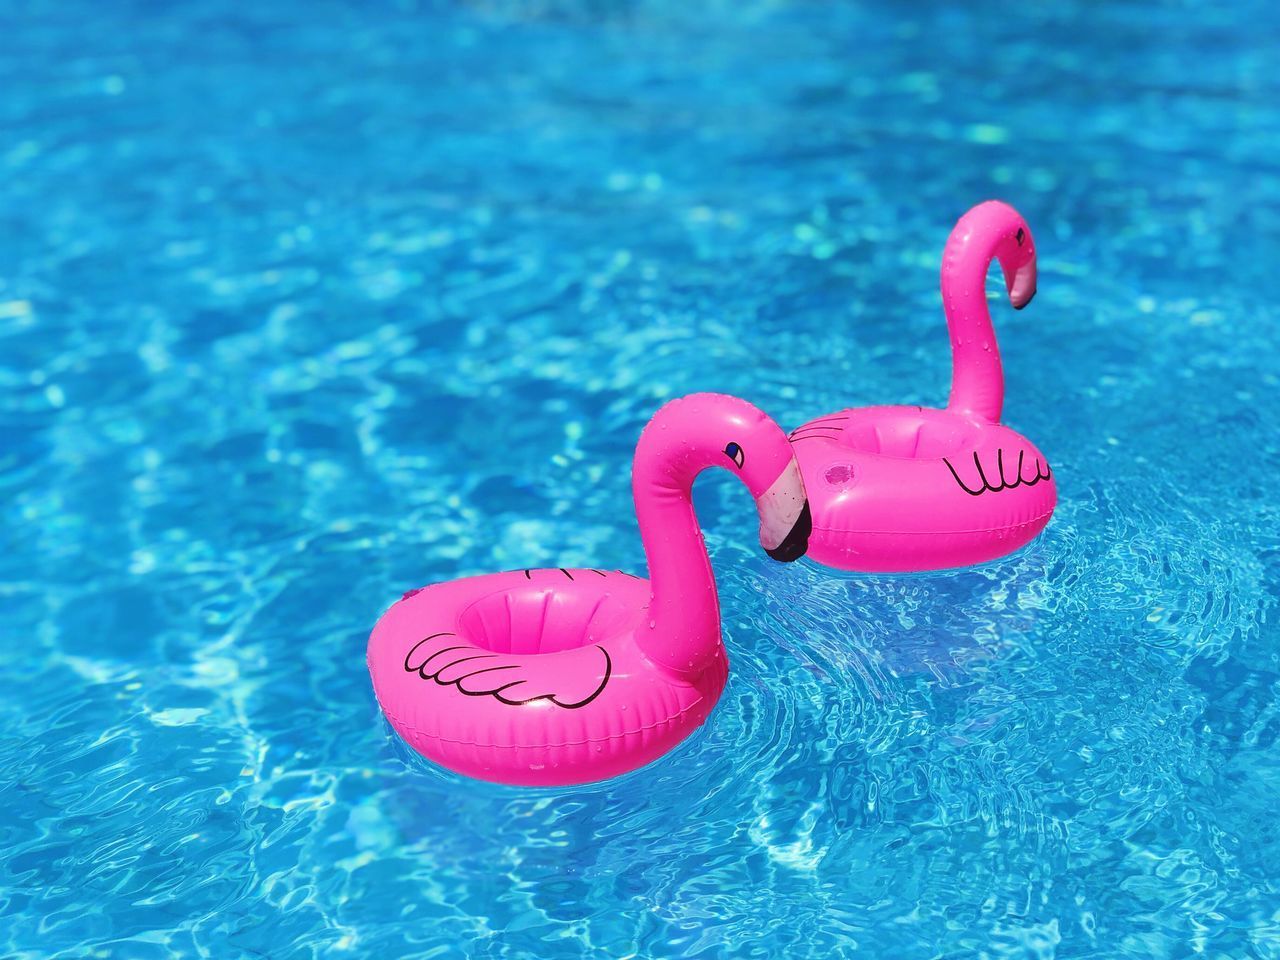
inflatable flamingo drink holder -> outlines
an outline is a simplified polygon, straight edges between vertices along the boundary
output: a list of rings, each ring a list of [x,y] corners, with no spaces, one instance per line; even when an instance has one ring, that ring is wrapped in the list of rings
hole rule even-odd
[[[750,489],[759,511],[761,544],[775,560],[794,560],[804,553],[809,529],[809,511],[794,451],[780,427],[749,403],[726,396],[701,393],[667,403],[644,429],[634,454],[633,485],[636,511],[651,578],[594,569],[522,570],[457,580],[409,592],[380,619],[370,637],[367,659],[377,698],[394,729],[420,754],[461,774],[502,783],[551,786],[596,781],[632,770],[670,751],[707,718],[726,683],[728,664],[722,640],[715,582],[691,501],[694,478],[712,465],[729,470]]]
[[[871,572],[920,571],[961,566],[995,559],[1024,546],[1044,529],[1056,505],[1056,486],[1047,460],[1029,441],[1000,423],[1003,400],[1002,367],[985,295],[985,278],[992,260],[1000,261],[1013,307],[1022,309],[1036,292],[1036,253],[1031,231],[1014,208],[994,200],[975,206],[962,217],[947,240],[940,282],[953,352],[953,384],[947,410],[894,406],[849,409],[814,419],[791,433],[812,509],[813,529],[808,556],[834,568]]]

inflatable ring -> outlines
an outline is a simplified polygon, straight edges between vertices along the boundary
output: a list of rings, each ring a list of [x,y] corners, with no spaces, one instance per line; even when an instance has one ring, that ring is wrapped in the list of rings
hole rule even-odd
[[[940,282],[953,353],[953,390],[946,410],[899,406],[848,409],[811,420],[791,433],[813,512],[813,532],[808,555],[820,563],[845,570],[876,572],[920,571],[962,566],[995,559],[1022,547],[1045,529],[1056,504],[1056,485],[1047,459],[1026,439],[1000,423],[1004,389],[1001,363],[985,295],[985,278],[992,260],[1000,261],[1013,307],[1022,309],[1036,292],[1036,252],[1030,229],[1015,209],[996,200],[976,206],[962,217],[947,240]]]
[[[468,776],[509,784],[564,785],[600,780],[637,768],[672,749],[707,719],[728,677],[714,578],[691,501],[693,480],[705,467],[726,467],[751,490],[759,512],[761,543],[772,558],[789,562],[804,554],[811,521],[795,454],[781,428],[749,403],[726,396],[699,394],[667,403],[644,429],[633,460],[633,493],[651,580],[597,569],[522,570],[463,579],[409,592],[380,619],[370,637],[367,657],[376,697],[393,728],[414,749],[436,763]]]

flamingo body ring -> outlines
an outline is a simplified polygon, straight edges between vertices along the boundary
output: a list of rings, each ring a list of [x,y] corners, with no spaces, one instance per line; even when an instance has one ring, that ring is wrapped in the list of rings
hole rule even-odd
[[[715,582],[690,497],[694,479],[705,467],[730,469],[753,493],[759,514],[761,543],[775,560],[795,560],[805,549],[811,519],[794,451],[780,427],[751,404],[726,396],[701,393],[670,402],[659,411],[641,434],[633,464],[633,494],[651,579],[596,569],[523,570],[468,578],[411,591],[385,613],[372,631],[366,655],[376,695],[392,726],[409,745],[429,759],[467,776],[510,784],[563,785],[600,780],[632,770],[668,752],[707,719],[727,680],[728,661],[722,642]]]
[[[1024,546],[1044,529],[1056,504],[1056,485],[1048,461],[1032,443],[1000,423],[1003,400],[1003,373],[985,294],[986,273],[993,260],[1000,261],[1013,307],[1021,309],[1033,298],[1036,287],[1036,253],[1030,229],[1012,206],[990,200],[966,212],[951,233],[944,252],[941,281],[944,306],[952,343],[953,378],[950,402],[945,410],[900,406],[848,409],[811,420],[791,434],[811,505],[813,521],[809,557],[839,569],[875,572],[908,572],[956,567],[992,560]]]

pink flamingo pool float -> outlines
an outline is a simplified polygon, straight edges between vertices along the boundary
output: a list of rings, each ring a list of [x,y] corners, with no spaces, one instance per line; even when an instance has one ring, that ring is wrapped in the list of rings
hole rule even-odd
[[[985,279],[992,260],[999,260],[1013,307],[1023,309],[1036,293],[1036,253],[1030,228],[1012,206],[990,200],[967,211],[954,228],[945,247],[941,275],[943,303],[952,343],[953,381],[947,410],[907,406],[883,406],[845,410],[816,418],[791,433],[812,509],[813,528],[808,555],[821,563],[841,569],[874,572],[919,571],[961,566],[992,560],[1024,546],[1044,529],[1056,505],[1056,486],[1047,460],[1029,441],[1000,423],[1004,389],[1001,361],[985,295]]]
[[[376,695],[393,728],[420,754],[461,774],[509,784],[564,785],[600,780],[632,770],[671,750],[707,718],[725,685],[728,667],[712,570],[690,497],[695,476],[708,467],[727,468],[749,488],[758,506],[761,544],[773,559],[791,561],[804,554],[811,522],[795,452],[780,427],[751,404],[727,396],[699,393],[667,403],[643,430],[634,457],[632,490],[651,580],[595,569],[522,570],[468,578],[411,591],[385,613],[371,633],[367,657]]]

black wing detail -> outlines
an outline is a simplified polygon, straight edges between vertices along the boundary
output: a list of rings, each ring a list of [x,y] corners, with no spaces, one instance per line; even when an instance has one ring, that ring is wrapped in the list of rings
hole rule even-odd
[[[972,488],[963,481],[949,459],[944,457],[943,461],[962,490],[971,496],[980,496],[986,493],[997,493],[1022,486],[1031,487],[1052,477],[1052,471],[1047,461],[1042,462],[1038,456],[1034,460],[1031,477],[1024,475],[1025,450],[1019,450],[1017,465],[1012,480],[1006,477],[1003,450],[998,448],[994,473],[998,482],[994,483],[989,479],[980,459],[978,452],[974,452],[973,458],[978,476],[978,485]]]
[[[834,415],[827,417],[819,418],[809,422],[795,429],[788,435],[788,439],[792,441],[809,438],[823,436],[827,433],[843,432],[844,428],[835,424],[847,422],[849,415]],[[835,439],[829,436],[828,439]]]
[[[471,697],[488,696],[507,706],[520,706],[538,701],[546,701],[565,709],[579,709],[593,702],[604,690],[612,676],[612,660],[607,650],[599,644],[589,648],[599,654],[598,677],[583,684],[566,679],[562,670],[564,654],[593,655],[582,649],[560,653],[523,656],[495,653],[468,644],[453,642],[442,638],[458,639],[454,633],[438,633],[424,638],[410,648],[404,660],[404,669],[438,685],[452,687],[460,694]]]

